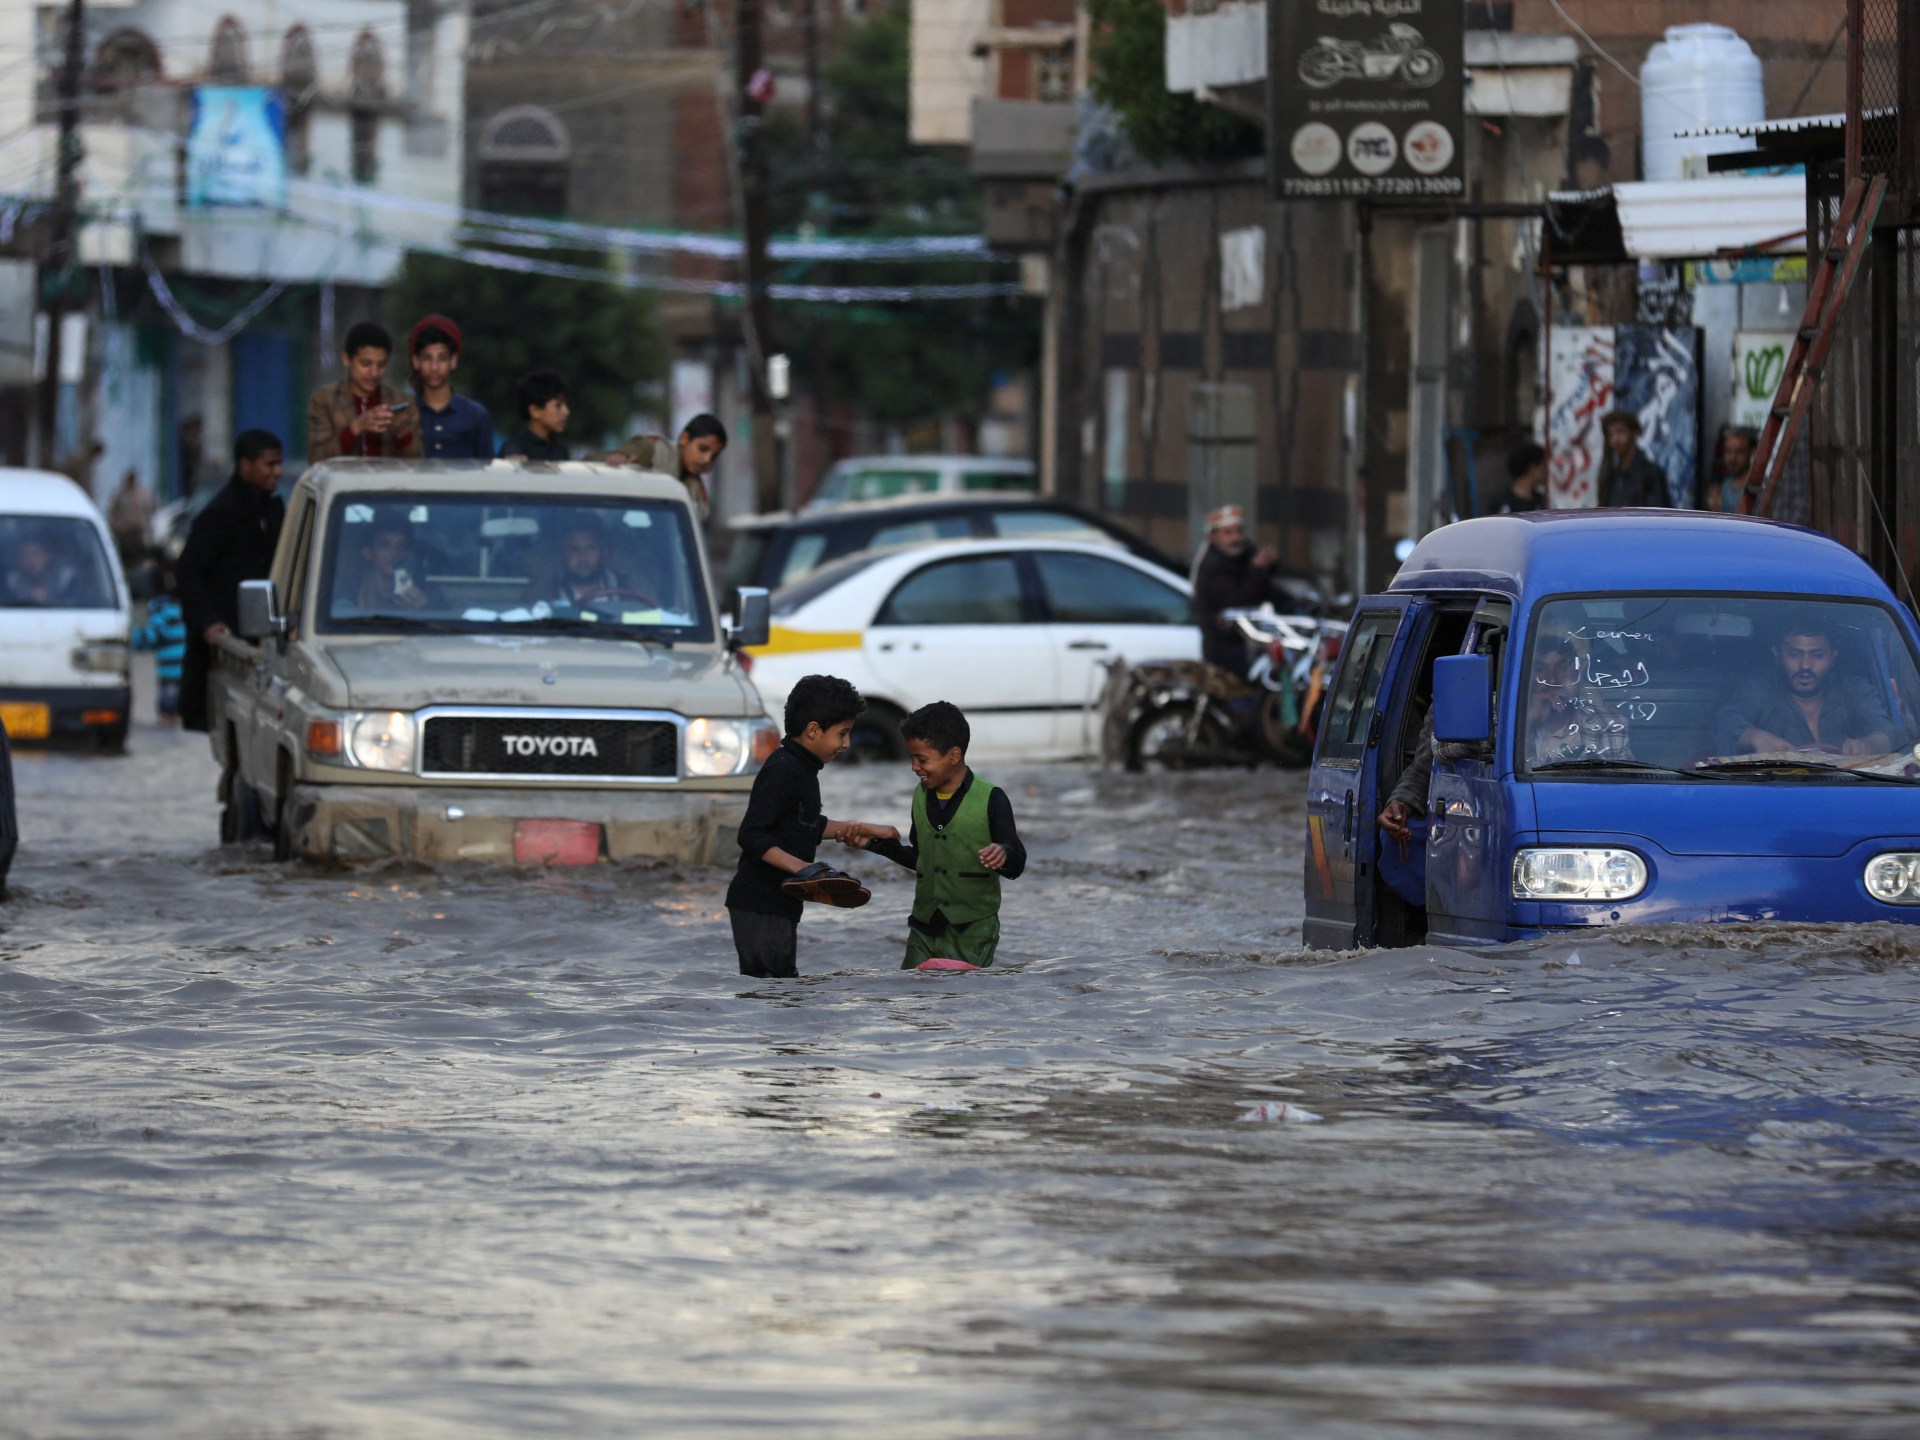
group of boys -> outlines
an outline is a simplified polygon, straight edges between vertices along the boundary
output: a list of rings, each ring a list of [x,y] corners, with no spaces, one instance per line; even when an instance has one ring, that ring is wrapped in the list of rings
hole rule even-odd
[[[819,775],[826,764],[849,749],[855,724],[866,707],[856,687],[842,678],[813,674],[795,684],[785,704],[785,738],[757,776],[738,835],[742,854],[726,899],[741,974],[764,978],[796,976],[797,929],[806,901],[849,907],[865,904],[869,894],[853,877],[814,858],[822,840],[832,840],[882,856],[917,873],[903,968],[983,968],[992,964],[1000,936],[1001,881],[1022,874],[1027,858],[1006,792],[973,774],[965,759],[971,732],[963,712],[950,702],[935,701],[906,716],[899,727],[917,784],[907,839],[892,825],[827,819],[822,810]]]
[[[391,334],[375,322],[360,322],[348,330],[341,353],[345,376],[313,390],[307,411],[308,463],[340,457],[370,457],[553,461],[573,458],[564,436],[571,413],[566,380],[551,370],[537,370],[523,377],[517,389],[521,425],[497,446],[491,417],[483,406],[453,389],[464,340],[458,323],[438,313],[418,320],[407,336],[413,383],[410,393],[388,382],[386,372],[394,348]],[[637,435],[612,450],[584,457],[606,463],[629,464],[674,475],[686,485],[703,519],[710,509],[706,479],[727,443],[726,429],[716,417],[705,413],[690,420],[675,441],[659,435]]]

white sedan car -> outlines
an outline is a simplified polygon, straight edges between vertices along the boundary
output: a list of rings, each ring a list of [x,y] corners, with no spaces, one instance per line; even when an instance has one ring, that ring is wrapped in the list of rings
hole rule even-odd
[[[1065,758],[1097,749],[1098,725],[1088,710],[1101,693],[1108,661],[1200,658],[1186,582],[1109,546],[1061,541],[966,541],[857,555],[823,568],[774,596],[771,643],[751,652],[751,674],[776,720],[794,683],[805,674],[828,673],[850,680],[870,702],[855,742],[870,755],[902,755],[897,723],[906,713],[936,699],[952,700],[968,714],[973,740],[970,754],[995,758]]]

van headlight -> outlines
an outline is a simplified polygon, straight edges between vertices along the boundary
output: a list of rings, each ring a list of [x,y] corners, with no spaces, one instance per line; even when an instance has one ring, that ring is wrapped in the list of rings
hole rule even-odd
[[[363,714],[354,720],[350,731],[348,749],[351,760],[362,768],[386,771],[409,771],[414,766],[416,731],[414,717],[407,712],[392,711]]]
[[[85,672],[127,674],[130,667],[130,652],[127,643],[116,641],[90,641],[75,647],[70,653],[70,663],[75,670]]]
[[[1645,860],[1632,851],[1608,848],[1532,848],[1518,851],[1513,862],[1512,894],[1515,899],[1554,901],[1614,901],[1634,898],[1646,888],[1649,873]]]
[[[778,744],[778,732],[768,720],[757,718],[723,718],[702,717],[689,720],[684,731],[683,761],[685,771],[689,776],[720,777],[753,772]]]
[[[1884,903],[1899,905],[1920,905],[1920,852],[1887,852],[1875,856],[1867,862],[1864,873],[1865,886],[1871,897]]]

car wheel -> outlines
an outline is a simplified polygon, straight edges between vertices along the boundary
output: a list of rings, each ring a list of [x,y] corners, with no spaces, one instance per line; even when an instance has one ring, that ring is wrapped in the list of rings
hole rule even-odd
[[[123,725],[101,732],[97,738],[98,751],[107,755],[125,755],[127,746],[128,728]]]
[[[874,702],[855,722],[847,755],[848,760],[861,763],[896,762],[905,758],[905,747],[898,728],[904,716],[900,710],[883,702]]]
[[[273,859],[277,862],[287,862],[296,858],[293,840],[292,820],[294,807],[292,797],[292,778],[287,764],[283,757],[278,778],[279,797],[271,833]]]

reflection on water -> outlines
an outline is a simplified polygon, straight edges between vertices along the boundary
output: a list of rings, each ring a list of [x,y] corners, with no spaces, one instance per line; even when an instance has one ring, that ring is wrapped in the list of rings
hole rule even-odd
[[[1071,768],[1002,772],[1036,861],[1007,891],[1005,971],[945,977],[896,971],[908,877],[856,856],[876,902],[807,919],[798,982],[747,982],[735,974],[716,872],[638,867],[549,874],[401,868],[330,874],[212,850],[211,772],[195,740],[144,733],[128,761],[36,756],[24,763],[20,899],[0,917],[0,1435],[107,1436],[948,1435],[1484,1436],[1489,1434],[1906,1436],[1920,1431],[1919,966],[1905,927],[1734,927],[1616,933],[1469,953],[1433,947],[1332,958],[1299,952],[1297,776],[1095,777]],[[829,813],[904,820],[905,774],[828,771]],[[1324,1117],[1311,1126],[1242,1120],[1258,1101],[1286,1101]]]

